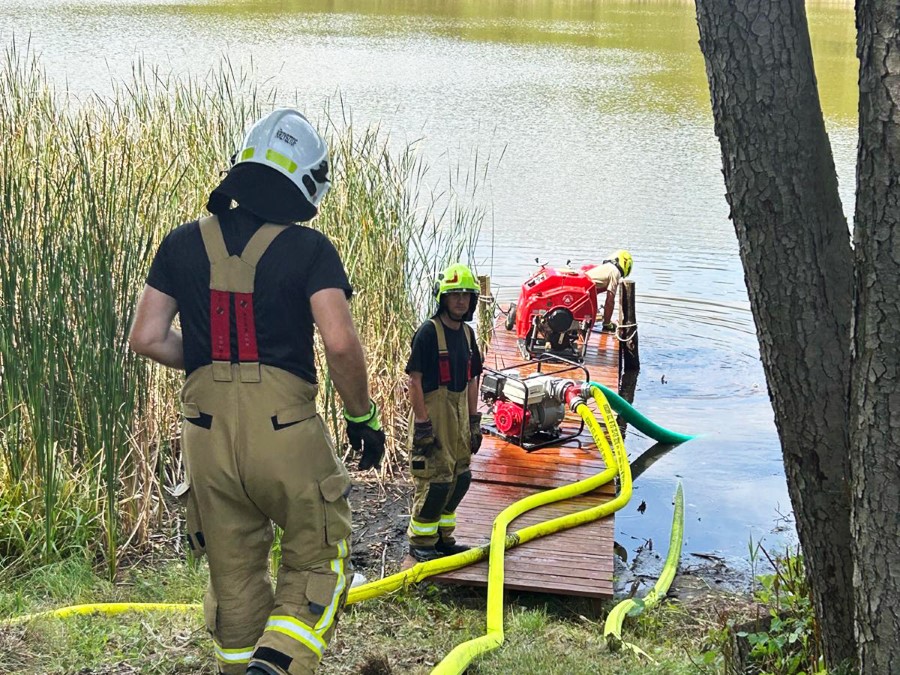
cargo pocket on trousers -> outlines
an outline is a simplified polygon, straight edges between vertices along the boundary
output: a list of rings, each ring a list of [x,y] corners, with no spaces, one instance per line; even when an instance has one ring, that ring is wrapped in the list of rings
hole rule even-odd
[[[340,541],[349,537],[351,530],[351,512],[347,497],[352,487],[349,475],[344,470],[339,470],[328,477],[318,481],[319,489],[324,501],[325,523],[325,539],[328,545],[337,545]]]
[[[432,478],[435,474],[435,464],[433,458],[428,457],[423,454],[416,454],[414,453],[410,455],[410,472],[413,477],[426,480]]]
[[[277,411],[275,415],[271,417],[273,429],[277,431],[296,425],[316,415],[316,407],[314,402],[309,402],[288,407]]]
[[[213,418],[210,414],[201,412],[199,407],[196,403],[188,402],[182,402],[182,409],[184,420],[195,426],[210,430],[212,424]]]
[[[326,610],[335,600],[334,596],[338,578],[336,574],[309,572],[306,589],[306,597],[308,604],[308,611],[315,619],[316,624],[322,617]],[[334,613],[333,609],[325,619],[333,620]],[[327,629],[328,625],[320,627]]]
[[[173,493],[185,510],[185,518],[186,538],[192,557],[200,559],[206,553],[205,541],[198,506],[189,482],[182,482],[175,489]]]

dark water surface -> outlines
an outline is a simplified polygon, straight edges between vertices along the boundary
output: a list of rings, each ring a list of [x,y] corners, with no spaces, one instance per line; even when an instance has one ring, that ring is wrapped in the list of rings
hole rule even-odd
[[[481,198],[491,215],[479,242],[479,273],[490,273],[502,299],[510,300],[538,257],[553,264],[597,262],[614,249],[626,247],[634,254],[643,367],[634,403],[659,424],[703,436],[659,458],[637,479],[633,503],[617,516],[619,541],[632,551],[648,539],[665,554],[676,480],[683,480],[686,498],[685,564],[693,552],[714,553],[732,561],[746,560],[750,538],[776,548],[793,537],[784,474],[733,230],[729,222],[692,2],[677,1],[426,0],[142,1],[63,2],[6,0],[0,3],[0,39],[30,36],[52,78],[78,92],[109,91],[111,80],[129,77],[135,58],[177,73],[205,73],[226,53],[236,66],[252,64],[261,79],[279,87],[286,104],[298,97],[314,115],[338,91],[350,105],[359,125],[377,121],[401,141],[423,138],[422,149],[438,168],[449,162],[468,169],[490,157],[491,167]],[[856,106],[852,2],[809,2],[809,13],[819,84],[846,208],[852,212]],[[631,432],[626,443],[633,460],[653,443]]]

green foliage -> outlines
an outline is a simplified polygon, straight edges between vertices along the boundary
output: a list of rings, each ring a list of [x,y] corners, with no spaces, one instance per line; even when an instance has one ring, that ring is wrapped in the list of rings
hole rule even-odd
[[[760,586],[755,595],[756,599],[769,610],[769,621],[767,630],[751,631],[739,631],[736,636],[746,639],[751,648],[750,658],[762,671],[780,675],[802,675],[819,672],[822,667],[821,652],[810,588],[799,549],[792,555],[777,556],[773,559],[762,549],[774,572],[757,577]]]
[[[672,629],[680,619],[666,613],[648,612],[657,622],[655,632],[648,632],[642,644],[652,655],[652,662],[609,652],[602,641],[602,622],[586,618],[594,610],[588,601],[535,594],[511,594],[507,599],[504,645],[472,663],[467,672],[482,675],[530,674],[571,675],[687,675],[697,672],[690,658],[690,637],[683,641],[671,639]],[[429,673],[434,665],[456,645],[483,634],[485,627],[483,591],[423,585],[404,592],[354,605],[342,618],[336,640],[323,664],[323,672],[359,672],[353,664],[369,656],[383,658],[390,662],[395,673]]]
[[[703,653],[702,662],[706,667],[723,666],[729,673],[759,673],[769,675],[809,675],[825,673],[818,629],[802,555],[799,550],[772,557],[760,544],[754,549],[750,547],[754,564],[760,552],[771,566],[772,572],[756,576],[758,586],[753,595],[759,606],[757,618],[747,624],[737,625],[732,621],[712,632],[710,638],[714,648]]]
[[[152,533],[167,530],[173,521],[164,490],[178,479],[178,373],[159,368],[129,351],[127,340],[133,309],[151,259],[162,237],[176,225],[196,218],[246,126],[275,104],[276,91],[260,94],[251,75],[224,61],[205,77],[180,79],[136,63],[131,80],[118,83],[112,98],[78,98],[52,87],[32,50],[12,42],[0,67],[0,322],[0,573],[6,577],[77,554],[105,567],[111,580],[124,553],[148,548]],[[332,150],[333,188],[315,225],[331,237],[342,256],[357,295],[352,308],[368,359],[370,385],[389,433],[388,466],[397,459],[406,426],[402,363],[425,301],[428,279],[451,258],[468,260],[483,213],[469,204],[483,174],[464,175],[438,195],[426,190],[426,169],[412,146],[395,152],[376,129],[354,130],[345,109],[337,120],[326,109],[322,125]],[[344,437],[340,406],[319,349],[321,403],[336,439]]]
[[[45,564],[89,548],[113,578],[122,541],[143,542],[165,514],[156,468],[167,461],[164,438],[172,438],[174,393],[173,380],[127,349],[127,336],[136,296],[142,287],[148,260],[163,229],[189,217],[186,208],[203,190],[195,171],[225,146],[240,107],[234,99],[219,102],[220,122],[226,122],[219,131],[204,117],[213,105],[193,84],[167,83],[138,66],[132,83],[123,84],[115,99],[77,101],[54,90],[28,47],[22,53],[14,42],[0,68],[0,263],[0,509],[5,515],[0,549],[0,561],[8,574],[38,561]],[[200,129],[220,136],[196,147],[205,134]],[[188,105],[187,95],[194,95],[196,105]]]

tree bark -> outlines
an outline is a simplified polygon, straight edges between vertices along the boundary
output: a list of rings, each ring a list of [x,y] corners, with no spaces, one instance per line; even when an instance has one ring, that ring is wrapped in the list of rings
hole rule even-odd
[[[852,259],[848,228],[839,200],[835,169],[819,102],[803,0],[696,0],[700,44],[706,63],[716,132],[721,146],[726,192],[737,237],[775,419],[782,446],[787,481],[821,628],[826,661],[831,667],[855,660],[850,522],[848,405],[849,401]]]
[[[900,673],[900,500],[900,274],[900,3],[895,0],[858,0],[857,5],[858,52],[860,63],[859,137],[857,171],[857,195],[854,240],[856,279],[855,325],[851,398],[852,486],[852,531],[854,543],[857,642],[860,670],[864,673]]]

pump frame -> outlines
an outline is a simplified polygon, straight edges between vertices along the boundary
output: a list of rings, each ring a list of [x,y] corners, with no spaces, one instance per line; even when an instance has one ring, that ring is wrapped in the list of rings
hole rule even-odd
[[[590,382],[590,375],[588,370],[584,365],[555,354],[542,354],[531,359],[508,366],[502,372],[485,366],[483,370],[498,376],[520,382],[524,384],[524,400],[523,407],[526,412],[530,404],[535,402],[534,399],[529,400],[527,380],[543,375],[551,375],[555,376],[575,370],[580,370],[584,375],[584,382]],[[539,449],[553,445],[558,445],[578,438],[584,430],[585,425],[584,420],[580,420],[578,430],[573,433],[562,435],[561,426],[557,427],[557,435],[544,431],[538,431],[531,438],[544,437],[544,440],[536,442],[525,441],[526,415],[523,414],[518,436],[505,434],[498,430],[495,423],[483,425],[483,428],[493,435],[522,448],[529,453]],[[536,372],[526,376],[510,375],[508,370],[536,363]],[[542,368],[544,364],[551,364],[555,362],[564,364],[567,366],[551,373],[545,373]],[[496,398],[491,404],[492,411],[496,402]]]

